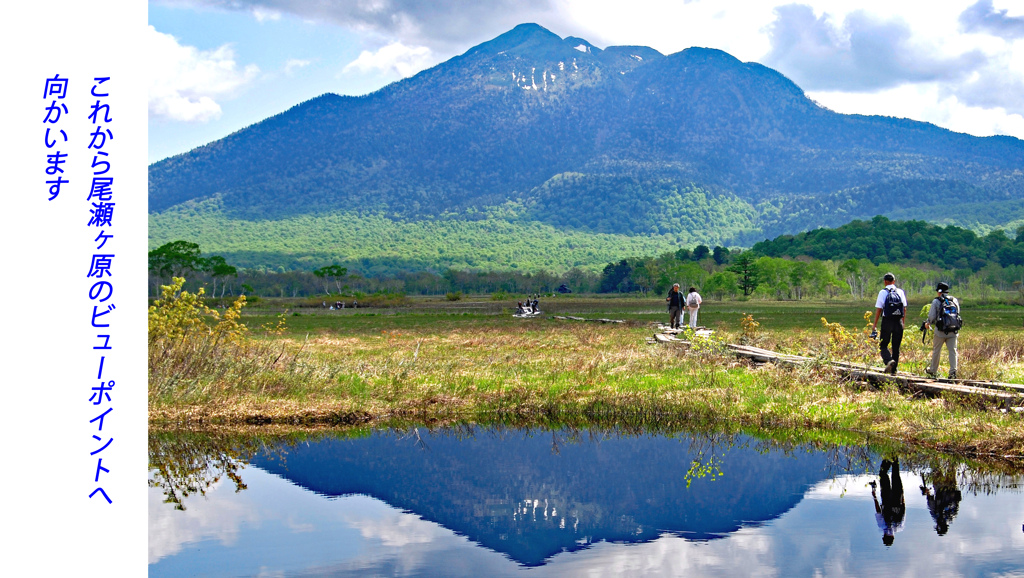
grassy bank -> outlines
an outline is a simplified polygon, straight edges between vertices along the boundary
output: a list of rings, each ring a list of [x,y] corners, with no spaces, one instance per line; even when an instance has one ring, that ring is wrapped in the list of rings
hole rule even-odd
[[[710,344],[691,350],[647,344],[652,322],[667,317],[659,298],[554,298],[543,302],[547,313],[626,319],[621,325],[510,318],[508,304],[484,299],[453,302],[420,299],[406,308],[345,310],[287,309],[284,332],[263,334],[255,328],[274,325],[289,303],[267,301],[242,316],[252,335],[236,340],[206,339],[202,348],[172,354],[151,345],[150,419],[153,424],[338,423],[386,424],[406,420],[424,423],[567,420],[609,424],[717,423],[739,428],[851,432],[964,455],[1024,455],[1024,418],[1012,412],[995,411],[983,401],[959,398],[920,399],[889,388],[873,390],[833,375],[824,366],[795,369],[747,365]],[[761,347],[825,357],[831,349],[822,317],[859,332],[870,304],[749,302],[707,303],[700,320],[725,341],[751,340]],[[1011,308],[970,308],[965,304],[966,327],[961,338],[961,377],[1024,382],[1024,337],[1019,330],[1022,311]],[[910,330],[904,341],[902,370],[920,373],[930,351],[921,346],[920,333]],[[831,355],[856,360],[875,355],[864,342],[840,347],[833,344]],[[743,337],[740,319],[749,313],[760,326]]]

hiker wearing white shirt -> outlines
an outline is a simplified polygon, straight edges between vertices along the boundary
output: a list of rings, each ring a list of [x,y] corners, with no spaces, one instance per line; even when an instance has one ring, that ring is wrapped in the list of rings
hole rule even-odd
[[[904,329],[904,321],[908,303],[904,292],[895,286],[895,276],[891,273],[886,273],[883,278],[885,287],[879,293],[875,303],[876,310],[874,324],[871,337],[878,335],[878,323],[880,316],[882,321],[880,347],[880,353],[883,361],[886,365],[885,372],[891,374],[896,374],[899,360],[899,349],[902,341]],[[889,349],[890,340],[892,346],[891,353]]]
[[[691,328],[696,329],[697,327],[697,323],[698,311],[702,302],[702,299],[695,287],[690,287],[685,300],[686,305],[686,309],[689,313],[689,324]]]

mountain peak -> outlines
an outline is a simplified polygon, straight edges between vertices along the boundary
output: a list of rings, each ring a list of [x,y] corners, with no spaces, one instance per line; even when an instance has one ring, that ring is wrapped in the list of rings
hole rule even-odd
[[[524,23],[501,35],[470,50],[467,54],[479,52],[499,53],[509,51],[528,51],[532,49],[543,48],[549,49],[562,43],[562,38],[536,23]]]
[[[366,97],[322,96],[194,152],[154,164],[150,170],[150,211],[160,212],[191,200],[218,199],[227,215],[257,219],[357,210],[419,218],[471,209],[478,212],[519,198],[527,216],[555,226],[614,234],[674,234],[684,240],[713,230],[716,243],[741,230],[768,236],[875,214],[883,191],[892,190],[907,198],[899,210],[931,206],[935,190],[953,190],[961,203],[1019,200],[1024,177],[1012,171],[1024,165],[1024,143],[1006,138],[979,139],[908,121],[838,114],[813,104],[791,80],[763,65],[742,62],[719,50],[693,47],[667,56],[645,46],[610,46],[600,51],[581,38],[563,38],[536,24],[523,24],[457,57]]]
[[[576,50],[584,53],[595,54],[602,52],[601,50],[593,45],[588,41],[584,39],[570,36],[565,38],[563,42],[567,45]]]

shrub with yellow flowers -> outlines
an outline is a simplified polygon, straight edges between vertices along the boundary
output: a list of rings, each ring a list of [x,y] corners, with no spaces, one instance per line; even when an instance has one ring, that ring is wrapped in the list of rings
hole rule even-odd
[[[161,299],[155,301],[149,309],[149,346],[169,345],[196,336],[212,336],[222,341],[237,342],[246,334],[248,328],[239,321],[242,309],[245,305],[245,296],[241,296],[222,314],[206,306],[203,301],[204,289],[200,288],[195,294],[182,290],[186,279],[179,277],[173,277],[171,285],[161,286]]]
[[[832,323],[828,322],[826,318],[822,316],[821,321],[828,332],[828,353],[830,357],[835,357],[850,353],[858,343],[856,335],[837,322]]]
[[[204,290],[200,289],[194,293],[183,290],[185,278],[175,277],[170,285],[161,287],[161,296],[149,309],[149,380],[151,403],[155,396],[209,395],[213,384],[222,386],[247,383],[282,356],[280,352],[272,353],[267,341],[247,339],[248,328],[241,320],[241,312],[246,303],[246,297],[240,296],[222,313],[207,307],[203,300]],[[265,327],[268,334],[280,334],[283,330],[283,316],[276,327]]]
[[[760,323],[756,322],[751,314],[746,314],[740,321],[742,333],[741,336],[741,343],[747,344],[754,343],[757,339],[760,326]]]

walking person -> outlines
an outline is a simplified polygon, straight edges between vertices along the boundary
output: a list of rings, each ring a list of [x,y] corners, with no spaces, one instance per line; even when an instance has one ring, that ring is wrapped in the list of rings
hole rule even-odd
[[[886,546],[891,546],[894,542],[895,533],[902,530],[906,511],[904,492],[900,475],[898,458],[894,457],[892,461],[883,459],[879,473],[879,481],[881,485],[881,503],[879,503],[876,491],[876,485],[874,481],[870,482],[872,497],[874,502],[877,524],[883,535],[882,540]],[[892,476],[890,480],[889,474],[890,466],[892,470]]]
[[[940,537],[948,533],[949,525],[958,513],[959,505],[962,499],[962,493],[958,487],[956,469],[948,467],[940,468],[933,466],[928,476],[933,487],[929,490],[924,474],[921,475],[922,481],[920,488],[921,492],[925,497],[929,511],[935,523],[934,529]]]
[[[682,309],[684,302],[684,298],[680,291],[680,287],[679,283],[675,283],[671,288],[666,299],[668,303],[668,307],[670,319],[670,328],[674,329],[678,329],[680,325],[682,313]]]
[[[887,373],[895,375],[899,361],[899,353],[904,331],[904,320],[908,303],[904,292],[895,286],[895,276],[891,273],[887,273],[883,276],[884,288],[879,292],[875,306],[876,310],[871,338],[878,336],[878,324],[880,316],[882,321],[880,347],[880,353]],[[891,341],[891,352],[889,348]]]
[[[944,282],[939,282],[936,287],[937,296],[930,305],[927,321],[925,323],[925,330],[934,327],[932,358],[925,372],[929,377],[936,378],[938,374],[940,357],[943,345],[947,347],[949,360],[949,379],[956,379],[957,369],[957,334],[963,323],[959,314],[960,308],[957,298],[948,295],[949,285]]]
[[[698,311],[702,302],[702,298],[695,287],[690,287],[686,299],[686,307],[689,312],[689,324],[691,328],[696,329],[697,325]]]

